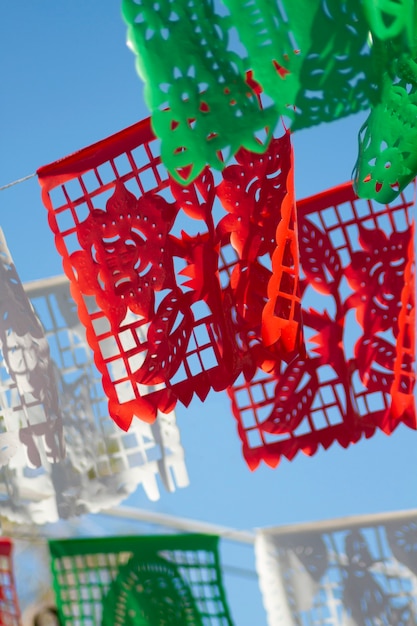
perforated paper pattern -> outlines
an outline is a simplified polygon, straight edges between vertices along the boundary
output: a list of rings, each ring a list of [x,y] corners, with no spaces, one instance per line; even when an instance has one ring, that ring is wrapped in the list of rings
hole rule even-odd
[[[217,153],[227,147],[230,157],[242,146],[252,151],[264,150],[280,115],[285,114],[295,120],[294,128],[301,128],[324,121],[330,121],[369,107],[377,87],[367,38],[369,28],[361,2],[355,0],[343,1],[301,0],[276,3],[259,0],[244,3],[234,0],[224,0],[229,12],[212,0],[189,1],[181,0],[164,0],[156,4],[150,0],[123,0],[123,17],[128,24],[128,42],[136,54],[138,73],[145,83],[145,98],[152,113],[153,128],[162,142],[162,159],[171,174],[180,180],[196,178],[206,164],[220,168],[224,165]],[[253,69],[255,79],[274,103],[265,109],[259,107],[253,85],[246,83],[244,73]],[[270,129],[264,145],[256,141],[255,134],[265,127]],[[379,26],[378,17],[372,14],[370,23]],[[188,165],[187,172],[178,171]]]
[[[355,186],[358,194],[362,197],[373,198],[380,202],[390,202],[398,195],[398,191],[402,189],[415,177],[417,170],[417,160],[414,149],[417,139],[417,126],[415,122],[417,115],[417,64],[415,60],[402,56],[397,59],[391,72],[384,75],[382,82],[381,99],[370,113],[359,134],[359,153],[354,172]]]
[[[0,468],[18,463],[32,469],[61,460],[65,455],[62,433],[62,414],[48,344],[41,325],[25,293],[8,248],[2,231],[0,229],[0,348],[1,352],[0,373]]]
[[[255,543],[256,565],[269,626],[333,626],[358,625],[414,626],[417,622],[417,565],[415,543],[417,536],[417,519],[409,519],[403,522],[389,520],[389,516],[379,515],[377,521],[359,520],[354,525],[338,520],[323,523],[323,530],[304,529],[297,532],[278,528],[258,531]]]
[[[237,0],[223,0],[230,10],[231,18],[248,53],[247,68],[251,68],[255,80],[259,82],[265,94],[271,97],[280,115],[284,115],[291,120],[292,131],[324,122],[330,122],[370,107],[377,97],[378,83],[375,64],[368,41],[369,26],[360,0],[285,0],[278,2],[263,0],[242,3]]]
[[[20,610],[15,586],[13,562],[12,558],[13,552],[13,546],[10,539],[2,537],[0,540],[0,624],[3,626],[20,626]]]
[[[217,12],[213,0],[175,0],[162,0],[157,3],[146,0],[122,0],[123,15],[128,25],[128,42],[136,53],[138,72],[145,81],[145,98],[149,107],[153,112],[153,129],[162,142],[161,151],[163,162],[173,177],[185,182],[196,178],[206,165],[222,169],[224,163],[219,151],[225,151],[232,157],[241,147],[263,153],[279,116],[271,106],[268,110],[261,110],[256,94],[245,81],[245,69],[239,54],[230,47],[228,29],[223,26],[225,21]],[[257,139],[256,134],[267,126],[269,130],[265,137],[265,145]]]
[[[166,0],[156,3],[151,0],[123,0],[123,15],[128,27],[128,42],[136,54],[138,73],[145,83],[145,97],[152,114],[153,128],[162,142],[162,159],[172,176],[180,181],[189,182],[201,172],[205,164],[221,169],[225,164],[218,151],[224,150],[230,158],[241,146],[256,152],[265,150],[280,116],[285,116],[292,131],[333,121],[363,110],[370,110],[370,116],[360,132],[360,149],[355,178],[357,193],[362,197],[371,197],[385,203],[395,198],[417,173],[417,164],[412,147],[416,141],[416,86],[417,4],[414,0],[283,0],[276,2],[265,0],[225,0],[221,3],[210,0]],[[256,84],[263,93],[265,108],[258,106]],[[246,81],[246,72],[253,73],[253,80]],[[255,139],[263,128],[262,141]]]
[[[109,412],[118,425],[127,430],[134,415],[151,422],[159,410],[166,412],[173,408],[178,399],[187,406],[195,393],[203,401],[210,390],[223,391],[241,372],[249,379],[258,366],[268,367],[299,352],[301,342],[298,285],[298,254],[295,230],[291,145],[288,133],[272,142],[264,156],[241,150],[217,178],[208,168],[190,186],[183,186],[170,179],[160,163],[157,142],[152,135],[148,121],[144,121],[74,155],[39,170],[39,177],[58,251],[63,257],[64,269],[72,284],[72,292],[109,399]],[[90,311],[87,300],[93,296],[98,310]],[[285,256],[274,256],[279,244],[285,248]],[[232,270],[228,257],[232,257],[236,267]]]
[[[109,417],[106,398],[103,392],[100,374],[94,365],[92,353],[86,341],[84,328],[77,317],[75,304],[70,295],[68,282],[64,276],[46,281],[37,281],[26,286],[27,292],[42,323],[52,356],[63,415],[63,431],[67,454],[65,460],[55,464],[47,464],[36,472],[28,472],[26,465],[15,462],[13,466],[0,469],[0,482],[6,487],[0,495],[0,506],[2,515],[19,522],[43,523],[105,509],[118,504],[141,484],[151,501],[159,498],[158,475],[167,491],[189,485],[183,450],[174,413],[160,414],[157,421],[151,425],[136,419],[129,433],[122,432]]]
[[[218,537],[195,535],[155,536],[146,537],[121,537],[49,541],[54,588],[62,626],[80,626],[142,624],[150,626],[168,619],[170,624],[192,624],[198,626],[231,626],[232,622],[223,588],[218,551]]]
[[[411,213],[414,202],[414,185],[389,206],[357,199],[349,183],[298,203],[300,258],[302,273],[301,287],[304,330],[307,342],[307,355],[296,358],[287,367],[284,363],[270,375],[260,372],[250,382],[238,381],[229,391],[245,458],[250,468],[255,469],[262,460],[275,467],[283,456],[290,460],[300,451],[312,456],[320,446],[327,448],[335,441],[345,447],[363,437],[371,437],[377,428],[390,435],[401,422],[416,429],[413,391],[415,380],[415,339],[414,228]]]

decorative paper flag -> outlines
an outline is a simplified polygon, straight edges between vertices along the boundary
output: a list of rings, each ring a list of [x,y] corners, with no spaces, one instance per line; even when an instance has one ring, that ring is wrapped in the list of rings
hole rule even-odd
[[[417,622],[417,517],[404,516],[404,520],[394,521],[395,515],[387,514],[331,521],[295,527],[275,528],[258,531],[255,542],[256,564],[269,626],[295,626],[302,623],[314,626],[364,626],[378,624],[389,626],[411,626]]]
[[[300,260],[303,276],[301,283],[304,331],[307,339],[307,356],[295,359],[288,365],[283,364],[270,375],[260,373],[250,382],[237,382],[229,391],[245,458],[250,468],[255,469],[262,460],[274,468],[283,456],[291,460],[300,450],[309,455],[314,454],[320,445],[327,449],[335,440],[345,447],[363,437],[371,437],[377,428],[390,435],[400,423],[417,428],[413,392],[415,380],[415,327],[414,228],[411,215],[414,199],[414,185],[389,206],[357,199],[350,184],[345,184],[298,203]]]
[[[1,537],[0,540],[0,624],[3,626],[20,626],[20,611],[16,591],[14,578],[12,557],[13,549],[11,540],[7,538]]]
[[[231,157],[242,147],[252,151],[263,152],[277,121],[277,115],[273,108],[261,110],[256,94],[245,81],[245,68],[238,54],[230,49],[228,32],[224,27],[224,19],[216,11],[212,0],[177,1],[174,6],[167,0],[157,3],[144,0],[139,4],[133,0],[123,0],[123,15],[129,26],[129,42],[137,53],[138,72],[146,82],[145,98],[149,107],[153,112],[153,129],[162,140],[161,155],[164,163],[173,177],[181,181],[191,180],[197,177],[206,165],[222,169],[220,152],[226,150]],[[263,130],[267,125],[270,129],[264,144],[259,141],[257,133]]]
[[[129,434],[120,431],[109,417],[100,378],[85,338],[84,329],[75,312],[76,306],[69,293],[69,284],[64,276],[29,284],[25,287],[43,324],[53,360],[63,415],[64,436],[67,453],[65,460],[54,464],[45,464],[37,472],[29,472],[24,464],[15,463],[0,470],[0,481],[6,488],[0,495],[0,514],[20,523],[27,521],[38,523],[53,522],[60,518],[67,518],[90,512],[96,512],[118,504],[141,484],[150,500],[158,500],[159,494],[157,478],[158,474],[167,490],[173,491],[176,483],[180,488],[188,485],[188,478],[174,412],[159,415],[157,421],[151,425],[135,419]]]
[[[147,537],[119,537],[50,541],[51,565],[61,626],[112,626],[169,624],[173,626],[230,626],[232,622],[223,589],[218,550],[218,537],[199,535],[177,535],[167,536],[156,535]]]
[[[241,146],[253,151],[265,150],[270,134],[265,144],[259,144],[254,134],[266,127],[274,129],[280,115],[287,113],[298,118],[300,127],[334,119],[369,106],[375,86],[369,79],[372,66],[367,41],[368,27],[359,2],[328,2],[325,8],[320,0],[299,0],[295,2],[273,3],[262,0],[244,4],[235,0],[224,0],[231,13],[226,17],[220,15],[220,7],[211,0],[195,2],[180,0],[174,6],[167,0],[156,4],[150,0],[123,0],[123,15],[128,25],[128,42],[136,53],[138,73],[145,82],[145,98],[153,114],[153,129],[162,141],[161,158],[173,177],[189,180],[196,177],[206,164],[216,167],[223,167],[217,151],[227,148],[232,156]],[[251,86],[245,82],[245,72],[251,68],[265,93],[273,99],[275,104],[262,111]],[[231,31],[233,27],[238,30],[240,49]],[[185,178],[179,169],[189,165]],[[242,43],[247,49],[242,55]]]
[[[152,0],[122,0],[123,16],[128,26],[128,42],[136,54],[138,72],[145,83],[145,98],[152,113],[153,129],[162,142],[161,157],[171,175],[179,181],[188,182],[196,177],[206,164],[221,169],[225,164],[217,155],[227,148],[231,157],[241,146],[258,152],[266,148],[280,114],[289,117],[294,130],[338,119],[361,110],[371,109],[371,115],[363,130],[356,182],[358,194],[390,202],[417,173],[417,162],[414,157],[416,105],[415,61],[417,12],[414,0],[377,2],[370,0],[285,0],[278,2],[255,0],[243,4],[238,0],[223,0],[230,13],[212,0],[177,0],[174,7],[169,0],[156,3]],[[257,104],[255,82],[272,103],[264,110]],[[256,133],[267,126],[267,135],[263,142],[256,141]],[[245,72],[253,72],[253,81],[246,81]]]
[[[194,393],[203,401],[210,390],[224,390],[242,371],[248,380],[259,366],[269,369],[283,358],[288,359],[299,352],[301,342],[298,285],[298,263],[294,208],[291,146],[288,134],[272,141],[267,152],[262,156],[242,150],[217,179],[208,168],[191,186],[183,187],[170,179],[153,151],[157,149],[148,121],[144,121],[76,154],[40,169],[38,173],[57,248],[63,257],[64,269],[72,284],[72,292],[109,399],[109,413],[122,429],[128,429],[134,415],[151,422],[158,411],[168,412],[178,400],[188,406]],[[93,295],[99,310],[92,312],[88,303]]]
[[[231,21],[248,53],[246,69],[252,68],[254,79],[261,85],[263,92],[274,100],[279,114],[291,118],[293,130],[304,128],[323,122],[329,122],[370,107],[375,98],[377,88],[374,61],[368,41],[369,26],[365,18],[360,0],[329,0],[325,3],[320,0],[284,0],[280,2],[261,0],[243,4],[237,0],[223,0],[230,10]]]
[[[2,232],[0,229],[0,349],[1,353],[0,372],[0,467],[17,464],[29,468],[38,468],[48,463],[56,463],[64,457],[64,448],[62,436],[62,417],[54,374],[47,341],[40,323],[24,291]]]
[[[354,174],[357,193],[363,197],[374,198],[380,202],[390,202],[398,195],[398,191],[404,188],[417,174],[417,159],[415,146],[417,145],[417,62],[403,56],[396,59],[393,73],[386,73],[383,78],[381,100],[372,110],[360,133],[360,150]]]

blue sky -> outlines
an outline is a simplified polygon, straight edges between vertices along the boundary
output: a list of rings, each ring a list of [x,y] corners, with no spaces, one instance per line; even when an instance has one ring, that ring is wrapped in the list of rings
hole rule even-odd
[[[148,112],[142,98],[142,85],[135,72],[133,55],[125,45],[126,29],[121,17],[119,3],[110,1],[74,0],[70,3],[24,1],[3,3],[0,9],[0,186],[33,172],[38,168],[105,137],[147,116]],[[188,409],[178,406],[177,413],[191,481],[191,487],[172,494],[162,493],[159,503],[150,503],[140,491],[129,499],[128,504],[176,515],[244,529],[357,514],[412,508],[416,507],[417,434],[401,426],[390,438],[382,434],[344,450],[337,445],[310,458],[299,456],[291,463],[284,461],[274,471],[262,465],[254,474],[249,472],[241,455],[240,445],[226,395],[212,393],[204,404],[195,400]],[[41,200],[38,182],[34,179],[0,193],[0,222],[22,281],[62,274],[61,260],[55,249]],[[356,116],[344,121],[302,132],[294,136],[297,198],[301,198],[348,180],[354,165],[358,131],[364,116]],[[261,625],[266,623],[256,579],[226,572],[226,583],[231,607],[237,626]],[[254,571],[252,549],[224,543],[223,562]],[[142,526],[116,524],[101,517],[88,526],[98,532],[143,532]]]

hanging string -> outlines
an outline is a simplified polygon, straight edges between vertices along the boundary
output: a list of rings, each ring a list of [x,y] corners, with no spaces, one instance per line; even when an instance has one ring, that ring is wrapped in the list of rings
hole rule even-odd
[[[46,547],[48,542],[49,537],[42,535],[33,536],[24,532],[14,531],[1,536],[6,536],[12,540],[17,546],[17,542],[26,543],[27,545],[21,548],[23,552],[30,554],[31,546],[39,546]],[[222,566],[222,570],[230,575],[250,579],[258,579],[258,575],[256,571],[248,567],[223,564]]]
[[[5,185],[0,187],[0,191],[2,191],[6,189],[26,181],[36,176],[36,172],[16,180]]]

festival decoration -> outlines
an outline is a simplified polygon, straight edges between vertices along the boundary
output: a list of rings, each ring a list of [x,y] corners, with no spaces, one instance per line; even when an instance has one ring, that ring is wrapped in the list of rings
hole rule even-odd
[[[57,540],[49,542],[53,580],[61,626],[74,624],[94,626],[123,626],[130,624],[156,625],[166,623],[174,626],[232,625],[223,587],[218,552],[218,538],[214,536],[196,535],[180,535],[166,536],[156,535],[141,537],[122,537]]]
[[[269,626],[294,626],[301,623],[306,623],[316,626],[330,626],[380,624],[407,626],[417,622],[417,556],[416,551],[417,529],[417,519],[391,521],[388,514],[361,518],[331,521],[313,524],[311,528],[304,524],[302,528],[292,527],[264,529],[257,532],[255,547],[257,572]]]
[[[19,523],[28,522],[42,524],[91,512],[95,513],[120,503],[141,484],[150,500],[159,499],[158,475],[167,490],[188,486],[188,477],[174,412],[160,415],[153,425],[136,419],[128,433],[122,432],[108,416],[106,399],[103,392],[99,373],[94,365],[92,353],[86,341],[84,329],[77,316],[75,304],[70,295],[68,282],[64,276],[27,284],[26,290],[44,328],[44,334],[49,344],[63,418],[63,435],[67,453],[65,459],[54,464],[46,463],[36,472],[29,472],[25,464],[16,462],[0,469],[0,483],[7,487],[0,494],[1,515]],[[90,310],[94,313],[94,303],[90,298]]]
[[[416,105],[415,62],[417,13],[415,1],[331,0],[284,0],[280,2],[223,0],[224,8],[212,0],[193,2],[178,0],[174,8],[170,0],[163,0],[156,5],[152,0],[123,0],[122,13],[128,27],[128,43],[136,54],[138,73],[145,83],[145,99],[152,113],[153,130],[161,140],[161,157],[170,174],[180,182],[187,183],[198,176],[206,164],[221,169],[225,162],[219,158],[219,149],[231,156],[241,147],[257,152],[265,150],[280,116],[285,116],[293,131],[335,120],[362,110],[372,110],[360,134],[360,149],[355,178],[357,194],[386,203],[395,198],[417,173],[417,163],[414,157]],[[265,96],[263,109],[256,99],[260,89]],[[267,130],[262,142],[256,140],[263,127]],[[253,79],[248,81],[246,73],[250,71]]]
[[[417,118],[417,64],[415,60],[402,55],[396,59],[392,72],[384,74],[382,81],[381,101],[376,104],[360,131],[359,154],[354,172],[355,186],[358,194],[363,197],[373,198],[380,202],[391,202],[398,194],[399,190],[403,189],[417,174],[417,160],[415,148],[417,140],[417,126],[415,122]]]
[[[109,413],[121,428],[127,430],[134,415],[152,423],[158,411],[169,412],[178,400],[187,406],[195,393],[203,401],[211,389],[219,391],[230,386],[242,371],[249,380],[259,366],[268,370],[283,359],[289,360],[300,351],[302,340],[300,329],[300,301],[298,293],[298,256],[294,207],[291,146],[288,133],[272,141],[266,154],[260,155],[242,150],[218,178],[207,168],[193,184],[185,187],[170,179],[160,163],[155,140],[148,121],[143,121],[99,143],[38,171],[43,201],[49,213],[48,217],[72,292],[109,400]],[[97,310],[91,311],[90,299],[97,303]]]
[[[62,433],[62,414],[48,344],[41,325],[25,293],[6,243],[3,233],[0,229],[0,347],[2,359],[0,365],[0,468],[17,464],[29,468],[39,468],[48,463],[58,463],[65,455]]]
[[[263,92],[273,100],[279,115],[283,115],[290,120],[292,130],[302,129],[324,122],[330,122],[368,108],[375,101],[377,87],[372,55],[368,44],[369,26],[363,14],[362,3],[356,0],[343,1],[333,0],[326,2],[322,0],[284,0],[280,3],[260,0],[242,5],[238,0],[223,0],[230,11],[230,23],[237,29],[240,39],[248,53],[246,68],[253,70],[253,77],[260,85]]]
[[[0,623],[5,626],[20,626],[20,610],[15,586],[13,562],[12,560],[13,548],[12,542],[9,538],[1,537],[0,540]]]
[[[123,14],[129,26],[129,41],[138,53],[137,60],[138,72],[144,78],[146,86],[145,98],[149,107],[153,112],[153,130],[162,139],[161,150],[162,161],[175,179],[186,182],[197,177],[207,165],[222,169],[222,159],[218,156],[225,151],[232,157],[242,146],[250,151],[263,152],[277,120],[273,109],[261,110],[256,93],[245,83],[245,68],[238,54],[230,49],[228,32],[224,27],[224,19],[216,12],[212,1],[177,2],[175,6],[165,0],[161,3],[145,2],[137,3],[133,0],[125,0],[123,4]],[[260,142],[256,134],[267,126],[271,127],[264,144]]]
[[[286,365],[283,361],[270,375],[260,371],[251,381],[238,380],[228,391],[242,444],[244,457],[250,468],[255,469],[262,460],[274,468],[283,456],[290,460],[300,451],[312,456],[321,445],[326,449],[335,441],[344,447],[373,435],[377,428],[390,435],[401,422],[415,430],[416,422],[413,392],[415,380],[415,334],[414,227],[411,214],[414,203],[414,185],[410,186],[395,202],[388,206],[358,199],[350,182],[297,203],[301,273],[302,312],[307,352]]]

